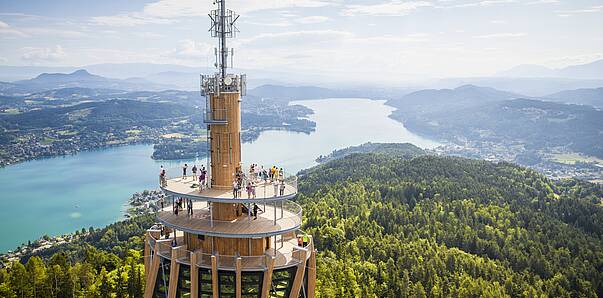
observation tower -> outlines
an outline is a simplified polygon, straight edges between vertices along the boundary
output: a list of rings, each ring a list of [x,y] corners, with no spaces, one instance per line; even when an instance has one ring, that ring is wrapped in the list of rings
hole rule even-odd
[[[271,175],[269,167],[265,169],[271,177],[265,177],[257,166],[252,169],[253,160],[244,165],[241,161],[241,115],[240,108],[241,96],[245,94],[246,76],[228,73],[229,58],[232,66],[233,50],[227,47],[227,39],[235,37],[238,30],[235,26],[238,15],[225,7],[225,0],[213,1],[217,8],[209,13],[211,24],[210,33],[220,41],[215,51],[217,72],[212,76],[201,75],[201,92],[205,99],[204,123],[208,126],[208,162],[205,183],[199,178],[201,168],[195,178],[188,168],[188,176],[184,176],[181,169],[169,171],[160,175],[160,186],[168,199],[157,214],[157,223],[147,230],[145,241],[144,261],[146,282],[145,297],[188,297],[193,298],[216,297],[314,297],[316,274],[316,254],[311,236],[304,234],[300,229],[302,221],[302,208],[292,200],[297,196],[297,178],[280,170]],[[254,190],[255,195],[247,196],[247,186]],[[241,194],[236,193],[235,186],[242,188]]]

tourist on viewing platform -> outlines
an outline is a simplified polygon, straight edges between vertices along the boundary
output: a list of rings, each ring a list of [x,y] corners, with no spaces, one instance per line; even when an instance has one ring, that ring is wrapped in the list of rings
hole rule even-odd
[[[160,180],[160,186],[165,187],[167,184],[166,175],[166,171],[163,167],[163,165],[161,165],[160,170],[159,176]]]
[[[268,178],[268,175],[265,168],[262,166],[259,172],[260,178],[265,181],[263,182],[266,183]]]
[[[193,177],[193,181],[196,181],[197,179],[197,169],[196,165],[193,165],[192,169]]]
[[[282,196],[284,195],[285,188],[285,184],[284,180],[281,180],[280,184],[279,195]]]
[[[303,247],[303,243],[302,236],[298,236],[297,239],[297,243],[299,247]]]
[[[187,205],[187,214],[190,216],[194,215],[193,214],[193,205],[191,200],[190,199]]]
[[[233,180],[233,196],[236,200],[238,193],[238,182],[235,178],[235,180]]]
[[[161,211],[162,210],[164,209],[164,199],[163,196],[160,200]]]
[[[204,190],[206,177],[206,172],[204,168],[203,168],[200,173],[199,178],[199,190],[200,192]]]
[[[250,181],[248,181],[246,186],[246,190],[248,197],[249,200],[251,198],[252,190],[252,182]]]
[[[251,185],[252,191],[252,196],[255,200],[256,196],[256,186],[254,182],[253,181]]]
[[[272,166],[270,170],[270,178],[271,182],[274,180],[276,168],[275,166]]]
[[[276,197],[278,193],[279,189],[279,184],[277,180],[275,180],[272,182],[274,189],[274,197]]]
[[[186,163],[185,163],[183,167],[182,166],[183,172],[183,174],[182,179],[185,180],[186,180],[187,176],[187,169],[188,167]]]
[[[258,210],[263,212],[263,210],[261,210],[254,202],[253,206],[253,210],[254,220],[258,219],[257,218],[257,216]]]
[[[283,168],[279,168],[281,169],[278,172],[278,179],[280,180],[284,180],[284,172]]]

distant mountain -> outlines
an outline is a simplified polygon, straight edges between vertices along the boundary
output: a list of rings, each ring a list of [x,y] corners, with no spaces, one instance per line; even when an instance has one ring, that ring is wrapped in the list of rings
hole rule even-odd
[[[498,76],[513,77],[558,77],[580,79],[603,79],[603,59],[589,63],[578,65],[567,66],[567,67],[556,69],[551,69],[543,66],[535,65],[520,65],[512,68],[506,71],[501,72],[497,74]]]
[[[514,93],[523,94],[532,97],[539,97],[566,90],[585,88],[597,88],[603,86],[603,79],[577,79],[550,77],[517,77],[477,77],[473,78],[459,78],[443,79],[433,84],[439,88],[453,88],[461,85],[472,84],[481,86],[485,86]]]
[[[173,89],[174,86],[157,84],[143,79],[129,80],[112,79],[92,74],[85,70],[81,69],[71,73],[43,73],[32,79],[24,80],[13,82],[12,88],[6,88],[1,91],[5,94],[11,93],[16,94],[33,93],[48,90],[68,88],[84,88],[107,89],[133,91],[138,90],[158,90]]]
[[[0,127],[6,129],[35,129],[59,127],[67,125],[73,125],[81,129],[85,127],[92,127],[96,130],[122,129],[134,126],[140,126],[159,127],[165,123],[164,119],[188,116],[196,112],[195,110],[179,105],[167,103],[156,103],[127,100],[112,100],[101,102],[89,102],[72,106],[35,110],[24,113],[12,115],[0,115]]]
[[[452,112],[456,110],[463,109],[488,103],[522,97],[522,95],[498,90],[487,87],[481,87],[473,85],[465,85],[454,89],[430,89],[417,91],[404,96],[387,101],[388,105],[398,108],[395,113],[399,115],[417,115],[442,111]]]
[[[603,108],[603,87],[599,88],[580,89],[572,90],[568,90],[545,96],[545,99],[549,99],[553,101],[567,103],[579,104],[588,105],[594,106],[599,108]]]

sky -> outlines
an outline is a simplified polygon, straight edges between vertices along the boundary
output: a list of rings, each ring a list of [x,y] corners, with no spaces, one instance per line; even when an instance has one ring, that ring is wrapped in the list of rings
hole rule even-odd
[[[345,78],[428,78],[486,76],[522,64],[536,64],[555,68],[603,59],[603,1],[581,0],[388,0],[365,1],[331,0],[227,0],[227,7],[241,15],[237,23],[240,33],[228,44],[235,48],[235,65],[240,68],[295,72],[306,75],[323,74]],[[210,37],[208,12],[214,7],[211,0],[0,0],[0,65],[75,66],[103,63],[160,63],[210,67],[214,64],[213,49],[217,41]]]

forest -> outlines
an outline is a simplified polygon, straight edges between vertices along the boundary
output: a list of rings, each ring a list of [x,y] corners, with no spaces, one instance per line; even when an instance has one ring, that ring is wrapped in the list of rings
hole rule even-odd
[[[509,163],[497,163],[453,157],[398,155],[390,152],[353,154],[326,163],[300,173],[300,193],[297,199],[304,208],[303,230],[313,235],[319,253],[317,263],[317,290],[319,297],[603,297],[603,187],[576,180],[552,181],[532,170]],[[143,286],[142,245],[144,230],[154,222],[152,216],[141,216],[91,231],[75,243],[45,251],[42,255],[28,257],[0,271],[0,297],[140,297]]]

